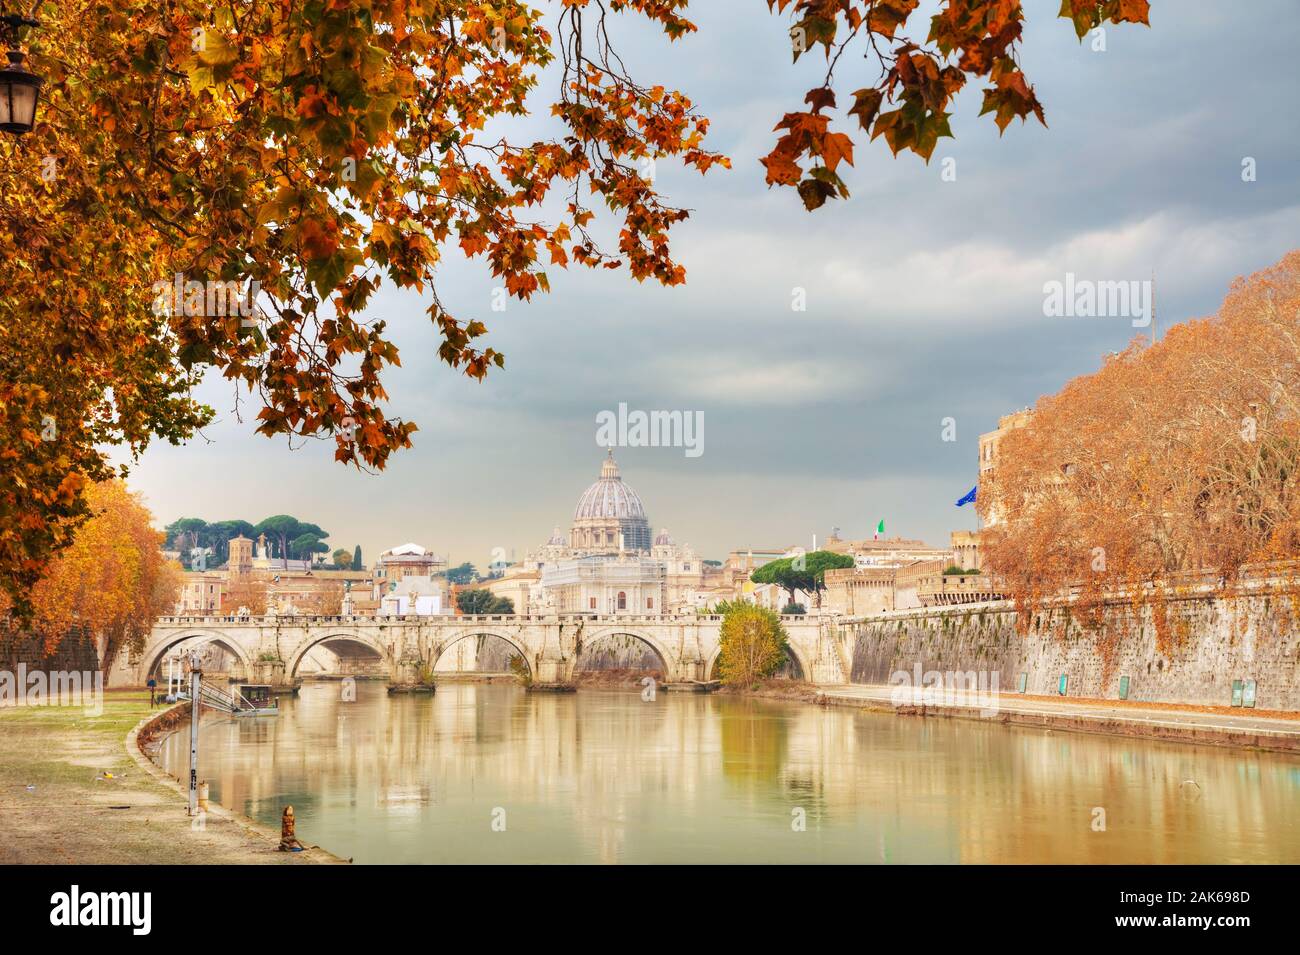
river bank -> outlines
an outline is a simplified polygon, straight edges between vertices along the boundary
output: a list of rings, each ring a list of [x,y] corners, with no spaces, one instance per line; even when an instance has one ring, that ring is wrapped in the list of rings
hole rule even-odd
[[[770,679],[748,687],[721,686],[714,692],[742,697],[802,702],[820,706],[847,707],[904,717],[915,716],[978,720],[1064,731],[1261,750],[1300,755],[1300,712],[1170,703],[1016,694],[1002,694],[984,699],[979,692],[941,695],[935,700],[895,703],[896,686],[858,684],[823,686],[793,680]]]
[[[149,708],[148,692],[135,690],[106,692],[100,713],[94,714],[81,707],[32,706],[0,709],[0,828],[6,836],[0,843],[0,864],[70,863],[75,864],[320,864],[340,861],[322,849],[293,854],[277,852],[278,835],[214,804],[198,826],[187,816],[185,798],[178,783],[142,757],[138,760],[127,750],[143,723],[163,711]]]
[[[988,721],[1046,729],[1260,750],[1300,755],[1300,713],[1293,712],[1102,699],[1015,694],[983,695],[978,691],[940,692],[930,701],[921,693],[918,702],[894,702],[898,686],[852,684],[819,688],[819,703],[908,716],[921,716]]]

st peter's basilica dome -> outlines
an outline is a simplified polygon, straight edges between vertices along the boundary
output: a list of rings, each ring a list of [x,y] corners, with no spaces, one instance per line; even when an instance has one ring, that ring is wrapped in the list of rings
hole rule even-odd
[[[627,551],[644,551],[649,549],[651,541],[649,524],[644,507],[637,493],[622,480],[611,450],[602,465],[599,479],[588,487],[581,496],[574,512],[574,521],[570,537],[570,546],[590,550]]]

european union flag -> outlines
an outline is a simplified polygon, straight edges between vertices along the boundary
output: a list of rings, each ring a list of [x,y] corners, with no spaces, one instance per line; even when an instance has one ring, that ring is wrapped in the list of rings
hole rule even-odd
[[[962,497],[956,502],[956,506],[960,507],[966,504],[975,502],[977,494],[977,486],[971,489],[967,494]]]

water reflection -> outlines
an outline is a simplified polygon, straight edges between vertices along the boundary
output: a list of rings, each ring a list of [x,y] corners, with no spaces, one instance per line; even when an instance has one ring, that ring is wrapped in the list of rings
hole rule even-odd
[[[572,695],[528,694],[511,685],[443,684],[434,697],[388,696],[381,685],[362,683],[355,702],[342,702],[338,684],[310,685],[276,717],[222,721],[202,729],[200,772],[218,801],[274,826],[285,803],[295,805],[300,837],[360,862],[1084,862],[1107,863],[1300,862],[1300,761],[1282,756],[1016,728],[986,723],[908,718],[757,700],[663,693],[650,704],[634,692],[585,691]],[[169,738],[160,759],[174,773],[188,764],[187,738]],[[1105,809],[1105,832],[1093,831],[1096,808]],[[791,828],[797,814],[806,818],[806,832]]]

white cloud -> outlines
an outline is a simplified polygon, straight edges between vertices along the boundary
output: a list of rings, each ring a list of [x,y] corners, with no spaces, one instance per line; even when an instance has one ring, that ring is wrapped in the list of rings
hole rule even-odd
[[[862,379],[870,376],[865,366],[846,363],[830,363],[804,359],[766,360],[760,357],[722,357],[715,354],[688,354],[662,359],[656,362],[657,375],[679,395],[703,401],[748,405],[795,405],[832,399],[861,389]]]
[[[691,250],[696,283],[692,298],[714,302],[720,320],[790,322],[796,327],[800,321],[966,326],[976,319],[985,328],[1041,322],[1042,284],[1067,272],[1099,279],[1145,279],[1156,268],[1160,282],[1192,294],[1224,290],[1238,272],[1265,266],[1294,245],[1294,236],[1300,233],[1300,205],[1252,213],[1197,219],[1184,212],[1166,211],[1100,228],[1083,229],[1036,248],[1015,236],[968,239],[945,244],[889,241],[883,238],[810,235],[795,243],[774,232],[730,232],[713,238],[707,250]],[[795,285],[807,289],[807,313],[790,312],[790,294]],[[734,262],[743,262],[752,282],[736,283]]]

